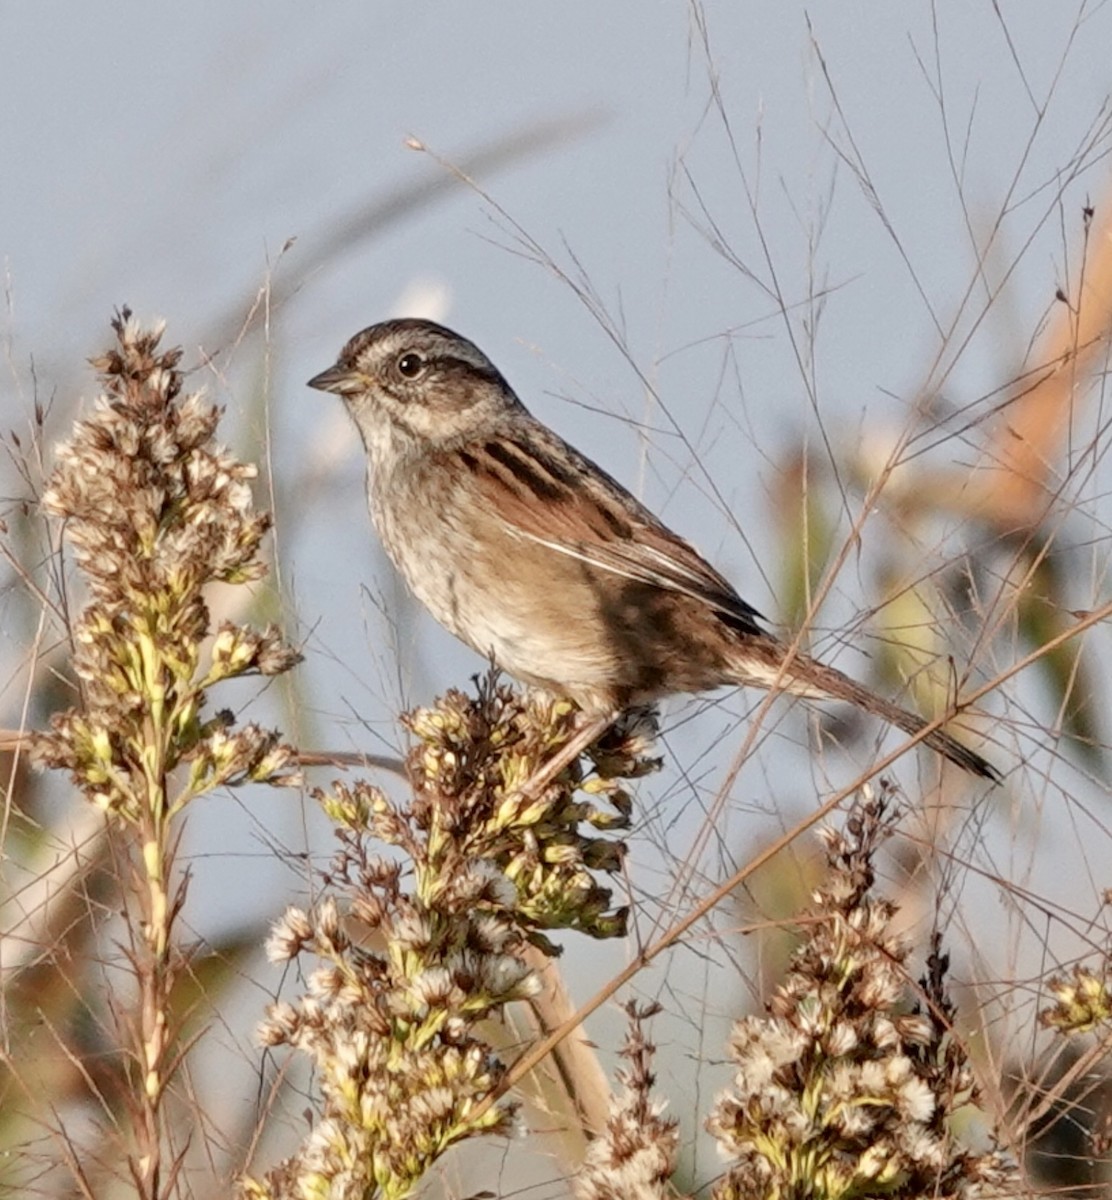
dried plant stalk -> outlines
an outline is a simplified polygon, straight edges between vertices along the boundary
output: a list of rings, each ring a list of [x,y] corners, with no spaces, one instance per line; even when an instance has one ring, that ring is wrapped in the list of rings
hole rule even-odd
[[[326,877],[324,896],[310,913],[291,908],[275,926],[269,945],[271,959],[282,962],[309,951],[323,962],[309,974],[306,995],[273,1006],[259,1033],[265,1045],[288,1045],[310,1056],[321,1093],[321,1116],[299,1152],[264,1177],[244,1180],[244,1191],[253,1198],[318,1197],[334,1200],[397,1200],[408,1195],[443,1152],[461,1140],[509,1130],[515,1105],[505,1097],[505,1069],[480,1024],[513,1001],[533,997],[539,985],[528,952],[557,953],[545,931],[571,928],[603,939],[624,935],[627,916],[593,874],[617,870],[623,859],[624,843],[586,830],[614,831],[627,825],[630,804],[621,782],[653,768],[640,729],[620,731],[592,750],[596,771],[586,779],[578,760],[539,791],[532,784],[538,773],[577,733],[572,706],[540,697],[527,697],[490,680],[474,699],[456,691],[405,719],[416,741],[408,760],[413,799],[401,805],[364,782],[317,795],[339,834],[340,849]],[[381,845],[400,851],[401,861],[382,856]]]
[[[655,1004],[639,1006],[631,1001],[626,1007],[630,1029],[621,1053],[628,1065],[617,1072],[622,1091],[611,1101],[609,1118],[599,1136],[590,1145],[584,1167],[574,1184],[577,1200],[667,1200],[678,1195],[669,1182],[676,1168],[679,1145],[679,1121],[663,1115],[665,1103],[652,1097],[655,1080],[652,1065],[656,1049],[645,1034],[645,1025],[661,1008]]]
[[[192,799],[217,787],[248,781],[295,784],[291,749],[257,725],[236,726],[230,712],[204,717],[208,690],[225,679],[252,674],[275,675],[300,660],[273,626],[261,631],[225,623],[205,651],[211,622],[204,590],[213,582],[245,584],[266,572],[258,553],[270,519],[254,511],[249,484],[255,468],[238,461],[214,442],[219,411],[197,394],[181,395],[180,350],[159,350],[162,326],[144,330],[125,309],[115,320],[116,345],[95,362],[104,389],[91,415],[77,424],[70,440],[61,445],[42,507],[62,522],[89,599],[70,631],[78,702],[52,719],[50,732],[32,736],[32,750],[40,763],[67,771],[78,789],[106,814],[130,870],[126,956],[138,988],[134,1005],[122,999],[113,1006],[123,1013],[122,1041],[130,1050],[125,1101],[134,1126],[124,1156],[137,1193],[152,1200],[172,1192],[181,1157],[170,1152],[163,1103],[182,1057],[170,998],[185,961],[174,941],[174,923],[186,899],[186,880],[173,869],[181,819]]]
[[[1007,1192],[1015,1182],[1014,1167],[994,1147],[977,1154],[961,1145],[951,1123],[957,1110],[977,1102],[978,1092],[965,1048],[953,1030],[953,1010],[944,986],[948,962],[935,942],[916,1000],[908,1010],[907,946],[889,930],[895,906],[873,896],[874,856],[892,824],[885,792],[865,794],[842,831],[823,831],[831,877],[817,892],[805,939],[769,1005],[769,1015],[742,1019],[734,1028],[730,1050],[737,1068],[733,1087],[721,1096],[708,1125],[730,1166],[713,1191],[716,1200],[766,1200],[802,1196],[833,1200],[880,1194],[892,1197],[970,1197]]]

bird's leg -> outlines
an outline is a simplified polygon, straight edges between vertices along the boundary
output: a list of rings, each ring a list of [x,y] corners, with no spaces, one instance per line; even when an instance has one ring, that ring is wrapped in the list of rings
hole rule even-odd
[[[613,724],[619,714],[610,712],[593,715],[583,714],[577,728],[567,743],[562,747],[537,771],[526,781],[521,790],[524,794],[536,795],[573,762]]]

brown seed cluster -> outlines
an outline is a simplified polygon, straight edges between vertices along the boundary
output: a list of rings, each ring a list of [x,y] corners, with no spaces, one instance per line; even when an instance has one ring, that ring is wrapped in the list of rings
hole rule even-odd
[[[1047,981],[1046,988],[1055,999],[1055,1004],[1040,1013],[1040,1021],[1046,1026],[1064,1034],[1088,1033],[1098,1028],[1112,1023],[1112,972],[1107,964],[1099,971],[1077,964],[1069,976],[1055,976]]]
[[[891,828],[884,792],[861,799],[844,832],[823,831],[831,878],[816,894],[805,940],[769,1006],[769,1016],[739,1020],[730,1041],[736,1072],[732,1088],[720,1098],[708,1126],[731,1165],[714,1190],[716,1200],[771,1200],[805,1195],[821,1200],[880,1195],[895,1197],[970,1197],[1003,1193],[1012,1179],[1012,1168],[995,1149],[977,1155],[961,1147],[950,1124],[955,1111],[978,1100],[974,1077],[963,1045],[952,1029],[952,1008],[943,985],[948,963],[936,946],[914,1004],[906,968],[909,948],[889,931],[894,905],[872,897],[874,853]]]
[[[628,802],[615,775],[584,780],[574,767],[535,796],[523,785],[574,730],[570,712],[548,700],[527,698],[490,680],[471,698],[457,692],[405,719],[416,740],[408,762],[415,800],[403,806],[364,782],[317,796],[337,827],[340,849],[325,881],[325,897],[310,913],[291,908],[275,926],[268,947],[272,960],[285,961],[307,952],[320,960],[299,1000],[273,1006],[259,1032],[264,1045],[290,1045],[310,1057],[322,1099],[321,1118],[298,1153],[263,1179],[244,1181],[249,1196],[405,1196],[446,1148],[468,1137],[509,1130],[514,1106],[498,1098],[505,1070],[477,1023],[536,991],[537,981],[524,956],[529,943],[556,952],[541,929],[572,928],[607,937],[624,929],[624,913],[611,911],[609,892],[595,884],[590,871],[614,868],[621,860],[621,844],[580,833],[580,823],[609,827],[624,824]],[[624,768],[626,778],[647,768],[637,730],[605,749],[609,769]],[[592,801],[574,799],[581,787],[609,797],[618,811],[604,812]],[[399,857],[383,857],[382,844],[400,851]]]
[[[631,1024],[621,1053],[628,1065],[615,1073],[622,1090],[612,1098],[610,1115],[602,1133],[590,1143],[583,1169],[574,1184],[577,1200],[666,1200],[677,1195],[670,1181],[676,1166],[679,1144],[678,1121],[663,1116],[665,1102],[652,1098],[655,1077],[651,1068],[656,1049],[645,1034],[645,1023],[661,1009],[655,1004],[639,1007],[632,1001],[626,1009]]]
[[[282,673],[300,659],[272,625],[261,631],[226,624],[219,630],[204,664],[202,651],[211,626],[204,590],[213,582],[246,583],[266,573],[258,552],[270,518],[254,511],[249,483],[256,473],[213,441],[220,412],[198,393],[181,395],[180,349],[159,350],[162,327],[143,329],[126,310],[113,322],[117,345],[94,362],[104,389],[90,416],[76,424],[71,439],[57,448],[56,465],[42,504],[46,512],[61,519],[90,599],[72,629],[74,666],[80,703],[53,718],[51,732],[36,738],[36,754],[46,765],[67,769],[86,794],[105,809],[133,820],[151,795],[151,785],[186,759],[192,762],[188,784],[168,806],[172,810],[201,792],[250,779],[292,783],[291,752],[274,734],[251,725],[236,729],[228,713],[203,719],[206,688],[233,675]]]
[[[404,720],[418,740],[408,760],[414,788],[413,817],[418,825],[461,862],[481,858],[494,864],[516,888],[516,919],[530,930],[530,940],[549,953],[556,952],[541,929],[577,929],[599,938],[624,936],[628,910],[612,907],[611,891],[597,883],[593,873],[618,871],[626,850],[622,841],[585,834],[584,827],[604,832],[627,828],[632,804],[624,782],[658,768],[658,761],[648,756],[651,722],[640,713],[588,750],[596,769],[587,779],[575,764],[553,785],[535,792],[526,784],[573,735],[575,716],[573,705],[537,694],[523,695],[489,677],[475,698],[450,690],[433,709],[419,709]],[[456,869],[456,861],[444,861],[445,877]]]

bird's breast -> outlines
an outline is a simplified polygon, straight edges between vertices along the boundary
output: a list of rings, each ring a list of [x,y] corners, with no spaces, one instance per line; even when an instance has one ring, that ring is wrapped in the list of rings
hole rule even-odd
[[[387,553],[417,599],[441,625],[519,680],[570,696],[588,707],[606,707],[622,665],[607,631],[599,589],[579,561],[515,534],[492,513],[481,511],[445,479],[415,480],[396,475],[371,477],[369,491],[371,515]]]

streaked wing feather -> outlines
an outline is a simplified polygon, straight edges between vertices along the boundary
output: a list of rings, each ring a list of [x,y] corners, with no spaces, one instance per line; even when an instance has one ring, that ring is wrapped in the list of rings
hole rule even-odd
[[[516,535],[633,581],[679,592],[700,600],[751,632],[761,632],[756,622],[760,614],[737,595],[732,586],[687,543],[660,522],[616,481],[561,441],[550,431],[530,421],[527,438],[498,437],[458,450],[486,508]]]

